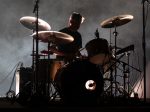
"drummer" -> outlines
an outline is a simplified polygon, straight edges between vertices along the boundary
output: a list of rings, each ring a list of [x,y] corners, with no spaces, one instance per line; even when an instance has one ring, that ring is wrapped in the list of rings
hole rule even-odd
[[[109,63],[111,56],[110,48],[108,44],[108,41],[106,39],[102,38],[98,38],[94,39],[88,42],[85,46],[86,50],[87,50],[88,56],[89,61],[93,63],[101,66],[103,70],[104,73],[104,69],[106,68],[104,68],[107,63]]]
[[[80,55],[79,50],[81,47],[82,49],[82,37],[80,33],[78,32],[78,28],[79,29],[82,22],[83,22],[83,18],[81,14],[76,12],[73,12],[70,17],[69,19],[68,26],[60,30],[60,32],[66,33],[70,35],[74,38],[74,41],[68,44],[58,45],[58,50],[60,51],[65,55],[63,56],[57,56],[57,60],[58,59],[62,60],[66,62],[70,62],[78,55]]]
[[[88,42],[85,47],[87,51],[88,55],[88,58],[81,60],[74,61],[68,65],[58,72],[55,78],[55,81],[58,88],[57,88],[59,92],[63,102],[67,104],[84,105],[94,105],[99,103],[101,99],[102,98],[100,98],[103,92],[104,87],[103,72],[102,66],[109,60],[109,49],[107,40],[102,38],[97,38],[99,39],[94,39]]]

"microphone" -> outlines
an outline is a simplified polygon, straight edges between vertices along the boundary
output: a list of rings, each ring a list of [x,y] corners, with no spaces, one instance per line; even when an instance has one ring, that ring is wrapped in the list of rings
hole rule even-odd
[[[39,0],[36,0],[35,3],[33,11],[34,14],[35,12],[38,7]]]
[[[95,36],[98,38],[101,38],[99,36],[98,27],[95,32]]]

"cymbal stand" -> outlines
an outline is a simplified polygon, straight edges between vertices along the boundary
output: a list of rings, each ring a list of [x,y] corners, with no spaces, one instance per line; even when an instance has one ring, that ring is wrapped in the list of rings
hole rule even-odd
[[[39,44],[38,35],[38,29],[39,31],[38,24],[38,17],[39,13],[38,15],[39,10],[39,6],[38,3],[39,5],[39,0],[36,0],[35,3],[35,4],[34,8],[33,13],[35,13],[37,19],[36,20],[36,49],[35,62],[35,70],[33,74],[34,74],[33,79],[33,91],[34,93],[33,94],[37,93],[38,85],[38,79],[39,67],[39,63],[38,50],[39,47],[38,42]]]
[[[129,86],[130,82],[129,80],[130,76],[130,70],[128,65],[127,72],[127,87],[128,85],[127,89],[128,87],[127,92],[129,96],[129,90],[130,90]],[[127,63],[129,66],[130,53],[131,52],[127,52],[126,56],[127,54]]]
[[[119,89],[117,88],[117,82],[114,81],[113,74],[112,73],[113,73],[113,68],[115,66],[116,69],[116,65],[117,63],[120,63],[120,60],[125,54],[121,55],[118,59],[114,59],[114,62],[111,63],[110,66],[107,69],[104,74],[109,70],[110,70],[110,80],[111,82],[110,82],[110,95],[111,97],[114,97],[113,93],[116,92]],[[113,88],[115,88],[115,92]],[[113,84],[115,84],[114,86]],[[115,83],[114,83],[115,82]],[[115,86],[115,87],[114,87]]]
[[[116,29],[117,28],[115,24],[115,28],[114,26],[115,30],[113,33],[113,34],[115,38],[115,52],[114,50],[115,56],[115,61],[116,59],[116,50],[117,46],[116,48],[117,40],[118,33]],[[115,64],[115,76],[114,74],[115,81],[114,79],[115,83],[115,95],[113,96],[116,96],[117,92],[117,90],[116,85],[117,87],[116,83],[117,73],[116,62]],[[116,21],[117,21],[117,20],[116,19]],[[114,23],[115,23],[115,22],[114,21]]]
[[[110,92],[110,96],[113,97],[113,66],[111,66],[110,69],[110,82],[111,80],[110,84],[111,85],[110,88],[111,86],[110,90],[111,88]]]
[[[129,58],[128,58],[128,62],[127,63],[123,61],[120,60],[117,60],[118,62],[123,64],[123,66],[128,66],[127,70],[126,70],[126,73],[129,73],[129,69],[130,67],[135,70],[141,73],[142,71],[130,65],[129,65]],[[130,92],[129,92],[129,79],[128,79],[128,91],[127,94],[130,96]],[[126,94],[126,91],[124,91],[124,94]],[[125,88],[125,85],[124,85],[124,88]],[[127,77],[129,77],[129,75]],[[125,69],[124,69],[125,72]],[[126,74],[125,75],[126,76]],[[124,83],[124,84],[126,84]],[[132,89],[131,90],[132,91]],[[125,68],[125,67],[124,67]],[[124,89],[125,90],[125,89]]]
[[[35,39],[33,37],[32,44],[33,42],[32,49],[32,67],[33,81],[33,88],[32,93],[36,92],[35,91],[35,83],[36,79],[35,81],[36,77],[33,75],[35,75],[34,70],[35,72]],[[34,33],[34,30],[33,31]]]
[[[129,63],[129,57],[130,53],[127,52],[126,54],[127,56],[127,64],[125,63],[123,63],[123,74],[124,72],[123,78],[124,82],[123,80],[124,84],[123,82],[124,85],[123,87],[124,89],[124,96],[126,99],[126,90],[129,96],[129,75],[130,71],[129,70],[129,65],[128,67]],[[127,82],[127,86],[126,84]],[[127,66],[127,67],[126,68],[126,66]],[[128,96],[127,95],[127,97],[128,97]]]
[[[50,88],[51,81],[50,76],[50,61],[51,63],[50,58],[50,54],[48,54],[48,61],[47,70],[46,74],[47,72],[46,77],[47,77],[46,80],[46,96],[49,97],[50,95],[50,90],[49,92]],[[48,44],[48,52],[49,52],[51,44],[53,43],[49,41]]]

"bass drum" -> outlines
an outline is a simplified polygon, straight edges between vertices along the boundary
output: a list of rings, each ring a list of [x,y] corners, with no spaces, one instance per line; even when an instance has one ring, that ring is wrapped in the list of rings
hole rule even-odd
[[[87,60],[86,59],[84,60],[78,60],[71,63],[59,70],[57,73],[54,81],[55,81],[59,92],[61,97],[64,102],[64,103],[73,104],[71,103],[76,104],[97,104],[99,101],[99,99],[103,91],[103,76],[100,67],[96,65],[91,63]]]

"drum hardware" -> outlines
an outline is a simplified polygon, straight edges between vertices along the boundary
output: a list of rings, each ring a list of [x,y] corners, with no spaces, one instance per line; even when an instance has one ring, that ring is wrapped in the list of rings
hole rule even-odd
[[[41,31],[45,30],[47,31],[51,30],[51,27],[48,23],[41,19],[37,17],[25,16],[21,18],[20,19],[20,23],[27,28],[33,30],[33,32]],[[44,57],[46,56],[42,54],[38,54],[38,41],[39,40],[33,38],[33,42],[32,55],[31,53],[32,59],[32,67],[34,72],[35,67],[34,66],[38,64],[35,64],[39,62],[37,62],[40,56],[44,56]],[[36,1],[36,3],[34,7],[34,11],[32,12],[36,12],[36,13],[38,17],[38,1]],[[36,51],[35,53],[35,49],[34,46],[35,48],[34,42],[35,44],[35,39],[36,41]],[[37,66],[36,68],[38,68]]]
[[[36,26],[37,28],[36,23],[37,21],[38,23],[38,31],[46,30],[47,31],[51,30],[51,26],[46,22],[43,20],[39,18],[38,19],[35,17],[29,16],[25,16],[21,18],[20,19],[20,23],[27,28],[33,30],[34,33],[36,30]],[[32,52],[31,56],[35,56],[33,57],[32,61],[33,59],[32,65],[34,69],[35,62],[34,61],[35,59],[34,58],[36,58],[36,54],[35,50],[34,46],[35,48],[34,42],[35,44],[35,40],[33,37],[33,45]],[[37,53],[38,58],[40,58],[38,57],[43,55],[39,55],[38,55]]]
[[[104,87],[104,95],[107,95],[109,97],[114,97],[114,95],[117,89],[117,95],[120,96],[126,95],[127,97],[127,93],[122,86],[121,86],[119,82],[115,82],[115,81],[110,82],[110,80],[107,81],[110,83],[106,85],[108,86]],[[105,81],[105,83],[106,83],[106,82]],[[110,84],[111,83],[113,84]]]
[[[111,91],[110,91],[110,95],[113,96],[113,82],[115,85],[116,83],[114,83],[114,82],[117,82],[116,80],[114,81],[114,77],[113,77],[113,71],[114,71],[114,69],[116,69],[117,67],[116,67],[116,63],[120,63],[119,61],[125,54],[122,54],[118,59],[116,59],[112,57],[109,61],[108,63],[110,63],[110,65],[109,65],[106,70],[104,69],[105,70],[104,72],[104,74],[107,73],[108,71],[110,71],[110,77],[109,78],[110,78],[110,89]],[[118,91],[117,88],[116,88],[116,92],[115,92],[116,93],[115,96],[116,96],[117,92]],[[104,65],[104,67],[106,66]],[[107,63],[106,63],[107,64]],[[116,87],[116,86],[115,86]]]
[[[65,44],[69,43],[73,41],[73,37],[67,34],[55,31],[40,31],[38,32],[38,40],[42,40],[40,41],[48,44],[47,46],[47,50],[44,50],[40,52],[46,54],[47,54],[48,58],[49,59],[47,60],[51,60],[50,55],[50,54],[54,54],[55,53],[57,55],[65,55],[62,52],[58,51],[56,47],[57,47],[58,44]],[[48,96],[51,92],[50,90],[49,92],[50,84],[53,84],[53,78],[58,68],[58,66],[59,65],[54,65],[57,64],[58,63],[54,63],[50,64],[52,63],[50,61],[48,61],[47,68],[53,67],[54,71],[53,70],[51,71],[49,70],[45,73],[47,74],[46,77],[47,77],[46,80],[47,87],[46,89],[48,90],[46,90],[48,94]],[[31,36],[36,39],[37,38],[36,34],[37,35],[36,33],[33,33]],[[52,75],[51,77],[49,76]],[[54,64],[53,66],[52,64]],[[52,97],[54,97],[53,95]]]
[[[132,19],[133,21],[133,16],[131,15],[117,15],[119,16],[115,16],[107,19],[102,22],[100,23],[102,24],[100,24],[102,28],[114,28],[115,29],[113,33],[113,34],[115,38],[115,52],[114,50],[115,54],[115,60],[116,58],[116,54],[117,40],[118,32],[117,31],[117,27],[125,24],[131,21]],[[117,75],[116,77],[117,73],[116,66],[115,69],[115,83],[116,81]],[[115,94],[117,91],[116,89],[116,91]]]
[[[125,98],[128,98],[130,94],[130,90],[129,87],[130,89],[129,80],[129,72],[130,74],[129,67],[131,67],[133,69],[138,70],[136,71],[140,72],[142,71],[130,65],[129,64],[129,56],[127,56],[128,60],[127,58],[128,62],[127,63],[123,61],[122,61],[119,59],[118,58],[115,62],[121,63],[123,67],[123,84],[122,91],[123,89],[122,94],[122,96],[123,94]],[[111,88],[112,87],[114,87],[111,85],[116,82],[114,80],[113,82],[113,77],[111,77],[113,75],[110,75],[110,78],[108,80],[106,77],[106,81],[107,80],[111,83],[110,86],[111,90],[112,92],[113,90],[113,88]],[[107,73],[108,70],[111,69],[113,70],[111,66],[114,66],[115,64],[114,65],[112,64],[106,71],[105,73]],[[122,56],[123,56],[126,54],[124,53]],[[112,93],[109,94],[114,95]],[[105,91],[107,89],[106,87]],[[117,89],[116,93],[118,91]],[[112,73],[111,71],[110,73]]]
[[[126,67],[126,64],[124,62],[122,66],[123,66],[123,86],[124,90],[126,90],[129,94],[129,76],[130,70],[129,72],[129,67]],[[126,97],[126,94],[124,92],[124,97]],[[129,61],[129,55],[128,57],[128,63]]]
[[[123,84],[125,85],[123,87],[124,89],[127,93],[129,95],[130,94],[130,85],[129,86],[130,82],[129,82],[129,77],[131,76],[129,74],[130,73],[130,69],[129,68],[135,69],[136,71],[141,72],[142,71],[130,65],[129,63],[129,56],[130,56],[130,53],[126,53],[127,54],[126,56],[127,56],[127,63],[123,61],[120,60],[118,60],[120,63],[122,63],[122,66],[123,66],[123,73],[125,73],[123,74]],[[124,95],[126,95],[126,93]],[[129,97],[129,96],[128,97]]]
[[[31,36],[33,37],[33,50],[31,56],[33,57],[32,61],[32,67],[34,72],[33,72],[34,76],[33,85],[33,94],[35,93],[39,94],[37,88],[38,90],[38,84],[40,79],[37,79],[37,78],[39,74],[39,60],[40,56],[48,56],[48,59],[50,59],[50,54],[53,53],[54,53],[58,55],[63,55],[62,53],[57,51],[56,49],[52,49],[51,44],[65,44],[73,41],[73,37],[65,33],[63,33],[56,31],[49,31],[51,30],[51,26],[46,22],[39,18],[38,17],[39,2],[40,1],[36,0],[33,13],[35,13],[36,17],[27,16],[20,18],[20,23],[27,28],[33,30],[33,34]],[[41,51],[42,54],[38,54],[38,47],[39,39],[42,42],[48,43],[48,48],[47,52],[45,51]],[[46,92],[47,92],[46,95],[49,95],[49,84],[44,84],[48,86]],[[48,77],[46,82],[49,82],[50,79]],[[34,44],[36,41],[36,48],[34,48],[35,45]]]
[[[60,44],[66,44],[72,42],[74,40],[73,37],[65,33],[60,32],[56,31],[39,31],[38,34],[38,39],[42,41],[40,42],[48,43],[48,51],[47,49],[48,53],[47,51],[48,55],[48,60],[49,60],[51,59],[49,53],[52,52],[50,53],[55,53],[55,54],[63,56],[64,54],[56,49],[57,45]],[[49,83],[53,82],[53,76],[52,76],[52,80],[50,76],[49,78],[50,71],[49,70],[47,74],[48,78],[47,79],[48,83],[51,82]],[[55,75],[53,74],[55,74],[57,69],[58,69],[58,65],[55,65],[54,63],[54,71],[51,71],[51,75]],[[33,38],[37,38],[36,33],[33,33],[32,36]],[[50,63],[48,63],[48,68],[50,68]],[[56,47],[53,46],[55,45]]]
[[[41,52],[40,50],[41,54],[49,56],[47,55],[53,55],[54,53],[50,51],[46,50],[42,50]]]
[[[60,51],[59,51],[55,48],[50,47],[48,52],[48,50],[42,50],[41,53],[46,55],[50,55],[54,54],[55,55],[64,56],[64,54]]]
[[[40,86],[39,80],[41,79],[38,79],[39,75],[39,53],[38,55],[39,46],[38,31],[45,30],[46,30],[46,31],[51,29],[50,25],[44,21],[40,19],[39,19],[38,15],[39,17],[39,0],[36,0],[35,2],[33,14],[34,12],[36,17],[32,17],[28,16],[20,18],[20,23],[24,25],[26,27],[32,30],[36,33],[36,38],[33,38],[33,45],[32,56],[33,54],[32,58],[32,62],[33,78],[33,85],[32,89],[33,87],[32,93],[33,97],[39,96],[41,95],[43,91],[40,91],[40,87],[39,84]],[[46,98],[49,95],[48,90],[46,90]],[[36,48],[33,47],[35,47],[34,43],[36,43]],[[35,53],[35,57],[34,55]]]
[[[102,28],[113,28],[124,25],[125,24],[131,21],[132,19],[133,21],[133,16],[131,15],[117,15],[119,16],[115,16],[105,20],[102,22],[100,23],[102,24],[100,24]]]

